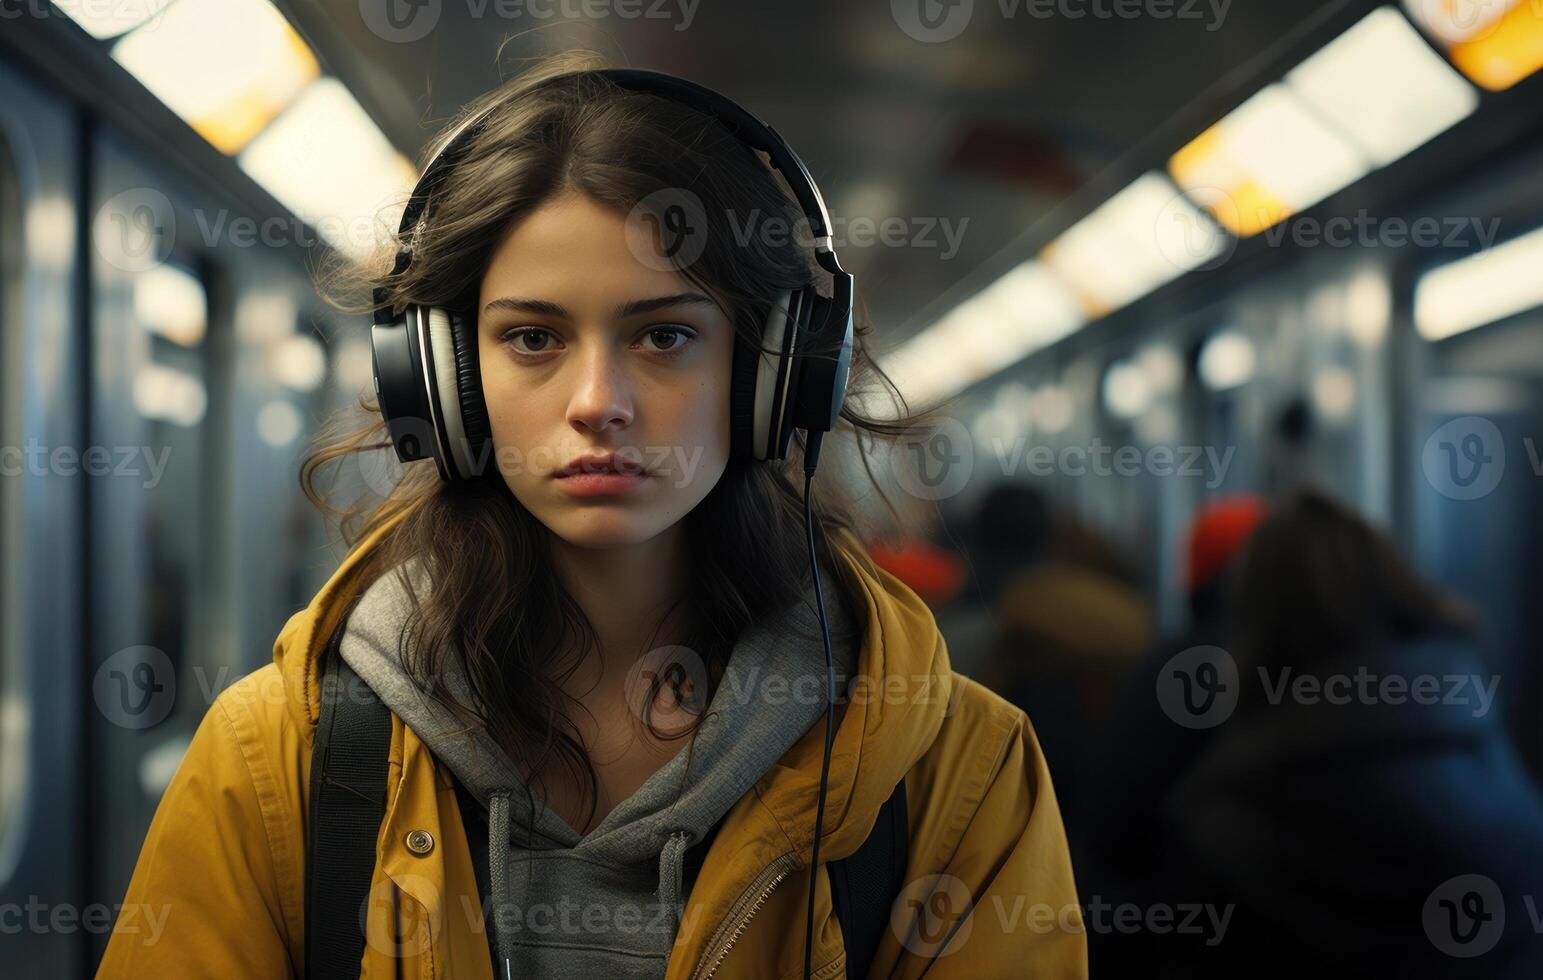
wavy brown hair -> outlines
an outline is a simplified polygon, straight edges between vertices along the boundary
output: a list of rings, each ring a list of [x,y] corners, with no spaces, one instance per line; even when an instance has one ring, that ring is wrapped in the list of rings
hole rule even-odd
[[[739,336],[758,347],[767,314],[780,291],[819,282],[819,271],[795,236],[736,236],[724,217],[735,212],[781,218],[796,228],[803,217],[773,170],[715,119],[667,99],[626,90],[592,74],[551,82],[551,76],[606,66],[593,54],[549,57],[470,105],[429,147],[429,159],[470,114],[491,113],[461,160],[431,197],[408,270],[394,277],[389,270],[399,243],[393,235],[361,278],[338,266],[325,275],[321,290],[337,307],[364,312],[365,305],[338,298],[380,281],[397,309],[410,302],[472,308],[492,251],[511,226],[560,193],[576,191],[623,214],[661,188],[687,188],[699,198],[710,221],[704,253],[678,272],[724,302]],[[355,412],[332,419],[308,447],[299,478],[306,496],[338,525],[348,547],[380,531],[380,543],[361,559],[344,607],[380,576],[418,558],[430,568],[428,594],[416,597],[400,652],[414,680],[471,724],[483,724],[520,768],[539,782],[553,766],[573,778],[593,818],[599,787],[571,714],[580,706],[560,688],[596,639],[583,611],[561,585],[548,558],[549,530],[519,503],[493,468],[471,482],[444,483],[428,461],[406,466],[384,496],[369,493],[340,509],[318,487],[318,474],[330,465],[392,451],[378,405],[368,394],[358,402],[369,423],[360,428]],[[731,459],[722,479],[684,520],[690,588],[660,623],[679,612],[686,646],[701,657],[715,686],[742,629],[797,602],[810,586],[801,477],[804,434],[799,433],[785,462]],[[870,467],[868,452],[875,439],[897,439],[931,417],[911,415],[897,387],[870,358],[870,324],[857,316],[849,392],[830,448],[853,435],[861,467],[892,518],[899,514]],[[851,489],[825,478],[814,493],[816,553],[839,581],[839,592],[861,639],[867,616],[855,567],[877,574],[864,546]],[[460,657],[477,704],[459,704],[440,682],[449,657]],[[861,414],[859,406],[876,397],[890,405],[885,420]],[[320,626],[326,635],[341,627],[346,610]]]

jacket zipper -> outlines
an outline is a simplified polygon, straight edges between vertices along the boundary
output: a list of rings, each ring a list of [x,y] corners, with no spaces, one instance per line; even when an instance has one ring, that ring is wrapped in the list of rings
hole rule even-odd
[[[712,943],[713,955],[704,959],[693,976],[693,980],[710,980],[717,972],[727,954],[772,891],[798,864],[798,855],[795,851],[780,856],[760,872],[736,902],[729,915],[716,931]]]

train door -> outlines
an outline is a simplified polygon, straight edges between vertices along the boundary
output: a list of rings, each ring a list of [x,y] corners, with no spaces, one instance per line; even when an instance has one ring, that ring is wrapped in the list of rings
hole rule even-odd
[[[0,926],[5,932],[5,973],[16,976],[80,976],[87,933],[111,926],[78,900],[83,876],[81,802],[87,789],[78,724],[89,703],[83,662],[82,545],[83,438],[78,247],[81,130],[72,106],[0,60],[0,284],[0,575],[4,581],[0,612]]]
[[[1415,405],[1409,450],[1415,488],[1412,500],[1419,560],[1425,573],[1476,607],[1484,622],[1479,646],[1490,668],[1501,676],[1498,699],[1512,732],[1537,773],[1543,758],[1537,718],[1543,601],[1537,583],[1543,580],[1543,400],[1543,311],[1536,311],[1439,342],[1426,351],[1431,370]]]
[[[212,587],[219,537],[211,519],[210,492],[217,483],[217,455],[212,445],[219,387],[211,358],[210,257],[198,248],[186,202],[172,198],[181,185],[103,127],[92,144],[91,350],[93,406],[89,423],[92,443],[108,446],[125,462],[90,495],[94,713],[89,727],[94,798],[90,812],[92,897],[116,903],[124,894],[153,812],[214,692],[217,681],[204,660],[212,644]]]

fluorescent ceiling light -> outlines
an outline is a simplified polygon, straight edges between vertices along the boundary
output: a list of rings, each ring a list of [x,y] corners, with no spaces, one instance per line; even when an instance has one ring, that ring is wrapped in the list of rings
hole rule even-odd
[[[1316,203],[1368,173],[1372,166],[1359,150],[1325,124],[1285,85],[1272,83],[1170,158],[1169,169],[1175,180],[1223,224],[1240,236],[1250,236]]]
[[[1425,339],[1435,341],[1543,305],[1543,233],[1542,228],[1477,254],[1434,269],[1422,277],[1416,286],[1414,315],[1417,331]]]
[[[202,283],[192,275],[174,266],[162,264],[141,273],[133,279],[133,296],[136,318],[144,329],[187,347],[196,347],[203,341],[207,325],[207,297]]]
[[[113,45],[113,57],[186,122],[223,152],[235,153],[268,124],[319,72],[315,57],[281,14],[266,0],[179,0],[173,6]]]
[[[1173,279],[1216,258],[1228,244],[1225,233],[1195,207],[1162,175],[1149,171],[1060,236],[1045,249],[1041,259],[1082,296],[1090,311],[1098,315],[1120,308]]]
[[[1472,113],[1478,105],[1478,92],[1443,61],[1394,7],[1381,7],[1367,16],[1287,75],[1286,84],[1320,115],[1331,122],[1379,166],[1400,158]]]
[[[1387,273],[1378,268],[1366,268],[1356,275],[1344,291],[1344,323],[1347,334],[1363,348],[1374,349],[1380,345],[1386,336],[1391,322],[1393,300]]]
[[[154,362],[147,362],[138,368],[133,381],[133,399],[137,409],[144,418],[160,420],[187,427],[195,426],[203,420],[207,402],[205,386],[201,379],[189,373]]]
[[[1223,124],[1228,146],[1242,166],[1295,210],[1302,211],[1356,180],[1370,169],[1354,148],[1316,118],[1284,87],[1272,84],[1238,108]]]
[[[944,398],[1021,360],[1029,354],[1074,332],[1086,322],[1086,315],[1076,295],[1037,261],[1029,261],[1019,266],[953,310],[893,354],[893,372],[886,361],[885,371],[893,375],[908,397]]]
[[[1331,422],[1343,422],[1351,417],[1356,399],[1356,382],[1353,374],[1342,365],[1329,365],[1320,369],[1311,382],[1311,400],[1316,413]]]
[[[1222,391],[1244,384],[1254,376],[1257,358],[1253,343],[1247,337],[1232,331],[1225,331],[1215,335],[1206,342],[1201,351],[1198,364],[1198,372],[1204,384],[1213,391]]]
[[[383,208],[397,214],[415,179],[414,167],[387,140],[343,85],[332,77],[320,78],[238,156],[240,166],[287,207],[312,224],[333,247],[356,260],[368,256],[393,228],[381,227],[391,219],[381,214]]]
[[[265,443],[275,448],[282,448],[293,442],[299,435],[304,425],[299,411],[287,400],[280,399],[267,402],[258,412],[255,420],[258,433]]]
[[[1102,392],[1105,405],[1108,411],[1117,418],[1128,419],[1141,415],[1150,406],[1152,395],[1149,380],[1144,370],[1130,361],[1119,361],[1109,367],[1105,375]]]
[[[1031,397],[1031,420],[1034,427],[1038,430],[1048,434],[1056,434],[1067,428],[1075,417],[1075,405],[1069,390],[1053,383],[1046,385],[1035,392]]]
[[[270,347],[268,354],[268,366],[274,377],[284,385],[294,390],[304,392],[313,391],[321,385],[326,373],[327,359],[320,343],[310,336],[299,334],[291,334]]]
[[[1178,352],[1170,345],[1164,342],[1156,342],[1141,349],[1136,355],[1135,362],[1144,373],[1151,391],[1155,395],[1164,395],[1176,391],[1182,383],[1184,372],[1183,362]]]
[[[63,12],[96,39],[101,40],[116,37],[151,20],[173,0],[135,0],[131,3],[124,0],[53,0],[53,5]]]

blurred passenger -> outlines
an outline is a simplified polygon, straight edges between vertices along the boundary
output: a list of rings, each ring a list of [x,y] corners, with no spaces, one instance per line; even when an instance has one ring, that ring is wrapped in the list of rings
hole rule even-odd
[[[1078,870],[1084,892],[1151,907],[1202,904],[1229,923],[1224,933],[1094,935],[1092,958],[1095,975],[1126,975],[1136,961],[1142,976],[1350,976],[1532,978],[1543,976],[1543,939],[1536,926],[1543,887],[1543,800],[1502,730],[1494,705],[1496,682],[1471,651],[1472,616],[1462,607],[1421,580],[1389,539],[1321,492],[1303,489],[1276,507],[1256,531],[1239,567],[1231,650],[1237,670],[1236,703],[1216,717],[1199,753],[1147,816],[1157,827],[1141,878],[1128,880],[1122,896]]]
[[[1043,492],[1027,484],[1003,482],[989,488],[964,528],[968,573],[952,601],[937,610],[936,622],[948,645],[951,662],[960,673],[978,678],[999,632],[993,609],[1010,575],[1042,557],[1049,525],[1049,507]]]
[[[1188,616],[1186,628],[1155,646],[1124,682],[1108,728],[1097,737],[1084,792],[1068,803],[1068,812],[1078,813],[1081,836],[1094,838],[1101,853],[1098,858],[1129,868],[1151,854],[1155,845],[1150,828],[1142,828],[1141,821],[1163,790],[1190,761],[1202,742],[1204,731],[1175,725],[1152,695],[1162,670],[1169,660],[1181,651],[1225,642],[1230,591],[1240,555],[1266,512],[1264,498],[1246,494],[1222,498],[1202,505],[1192,519],[1186,539],[1182,573]]]
[[[1005,485],[994,489],[983,502],[972,529],[983,601],[966,614],[939,618],[954,660],[970,663],[978,680],[1018,706],[1034,705],[1034,724],[1046,755],[1057,763],[1057,787],[1067,800],[1074,796],[1087,746],[1104,723],[1113,690],[1152,641],[1153,615],[1151,604],[1135,585],[1135,577],[1113,546],[1091,528],[1069,515],[1053,515],[1041,494],[1029,487]],[[955,654],[955,642],[970,644]]]
[[[1168,661],[1182,651],[1225,643],[1231,599],[1240,557],[1267,510],[1263,497],[1237,494],[1202,504],[1191,520],[1181,567],[1188,618],[1185,628],[1156,645],[1125,681],[1107,726],[1093,741],[1080,791],[1065,807],[1083,894],[1108,896],[1146,906],[1144,887],[1165,855],[1165,829],[1152,815],[1173,782],[1191,765],[1210,734],[1207,730],[1176,725],[1153,695]],[[1138,974],[1148,953],[1143,943],[1123,935],[1094,931],[1090,938],[1090,962],[1097,962],[1098,975],[1123,976]]]

